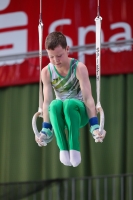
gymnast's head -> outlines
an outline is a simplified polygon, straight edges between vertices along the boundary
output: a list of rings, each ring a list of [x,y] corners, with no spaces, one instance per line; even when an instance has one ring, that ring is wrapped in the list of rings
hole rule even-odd
[[[68,48],[67,47],[67,43],[66,38],[61,32],[59,32],[55,31],[57,32],[52,32],[46,37],[45,42],[45,49],[49,50],[53,50],[57,47],[60,46],[64,49]]]

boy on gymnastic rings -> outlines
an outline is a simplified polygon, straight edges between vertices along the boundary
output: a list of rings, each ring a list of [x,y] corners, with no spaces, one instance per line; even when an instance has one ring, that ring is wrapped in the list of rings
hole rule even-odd
[[[106,134],[100,134],[98,121],[95,104],[94,100],[92,96],[90,80],[89,80],[87,67],[81,62],[75,59],[68,56],[69,52],[69,46],[67,46],[66,37],[60,32],[51,32],[46,38],[45,42],[45,46],[50,62],[47,66],[42,69],[41,76],[43,84],[43,93],[44,97],[43,108],[43,121],[42,129],[40,133],[40,137],[34,137],[39,146],[43,146],[43,142],[45,142],[46,135],[50,135],[54,131],[57,143],[60,150],[60,160],[64,165],[69,166],[77,167],[81,162],[81,158],[79,136],[79,132],[80,128],[85,126],[89,121],[90,127],[90,131],[92,135],[96,142],[102,142]],[[68,135],[68,139],[67,141],[65,129],[67,129]],[[53,90],[55,94],[56,99],[54,99]]]

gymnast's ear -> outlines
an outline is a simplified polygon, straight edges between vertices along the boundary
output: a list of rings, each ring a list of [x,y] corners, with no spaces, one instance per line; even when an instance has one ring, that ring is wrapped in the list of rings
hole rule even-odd
[[[70,47],[68,46],[67,45],[66,50],[69,54]]]

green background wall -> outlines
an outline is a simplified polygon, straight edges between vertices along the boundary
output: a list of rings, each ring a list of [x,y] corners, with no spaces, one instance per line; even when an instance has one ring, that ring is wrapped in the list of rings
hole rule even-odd
[[[94,140],[89,132],[89,125],[81,129],[80,139],[81,145],[82,162],[77,168],[67,167],[60,163],[59,158],[59,150],[54,139],[47,147],[38,147],[35,141],[31,123],[33,115],[38,109],[38,84],[1,88],[0,89],[0,182],[4,182],[38,180],[55,178],[88,176],[112,174],[131,173],[133,172],[133,132],[132,128],[133,120],[133,74],[127,74],[129,75],[106,76],[101,76],[101,104],[104,110],[105,116],[105,129],[107,133],[106,137],[103,143],[95,143]],[[95,77],[90,77],[92,88],[92,92],[96,102],[96,81]],[[41,129],[42,118],[38,118],[38,129]]]

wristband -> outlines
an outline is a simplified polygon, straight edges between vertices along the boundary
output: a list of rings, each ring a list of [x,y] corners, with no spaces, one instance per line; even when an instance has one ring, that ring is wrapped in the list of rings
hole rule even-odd
[[[94,130],[99,129],[100,126],[98,124],[98,118],[97,117],[93,117],[89,119],[90,127],[90,133],[93,133]]]
[[[42,128],[46,128],[52,130],[52,125],[50,123],[44,122],[42,124]]]
[[[92,126],[98,124],[98,118],[97,117],[93,117],[89,119],[90,126]]]

